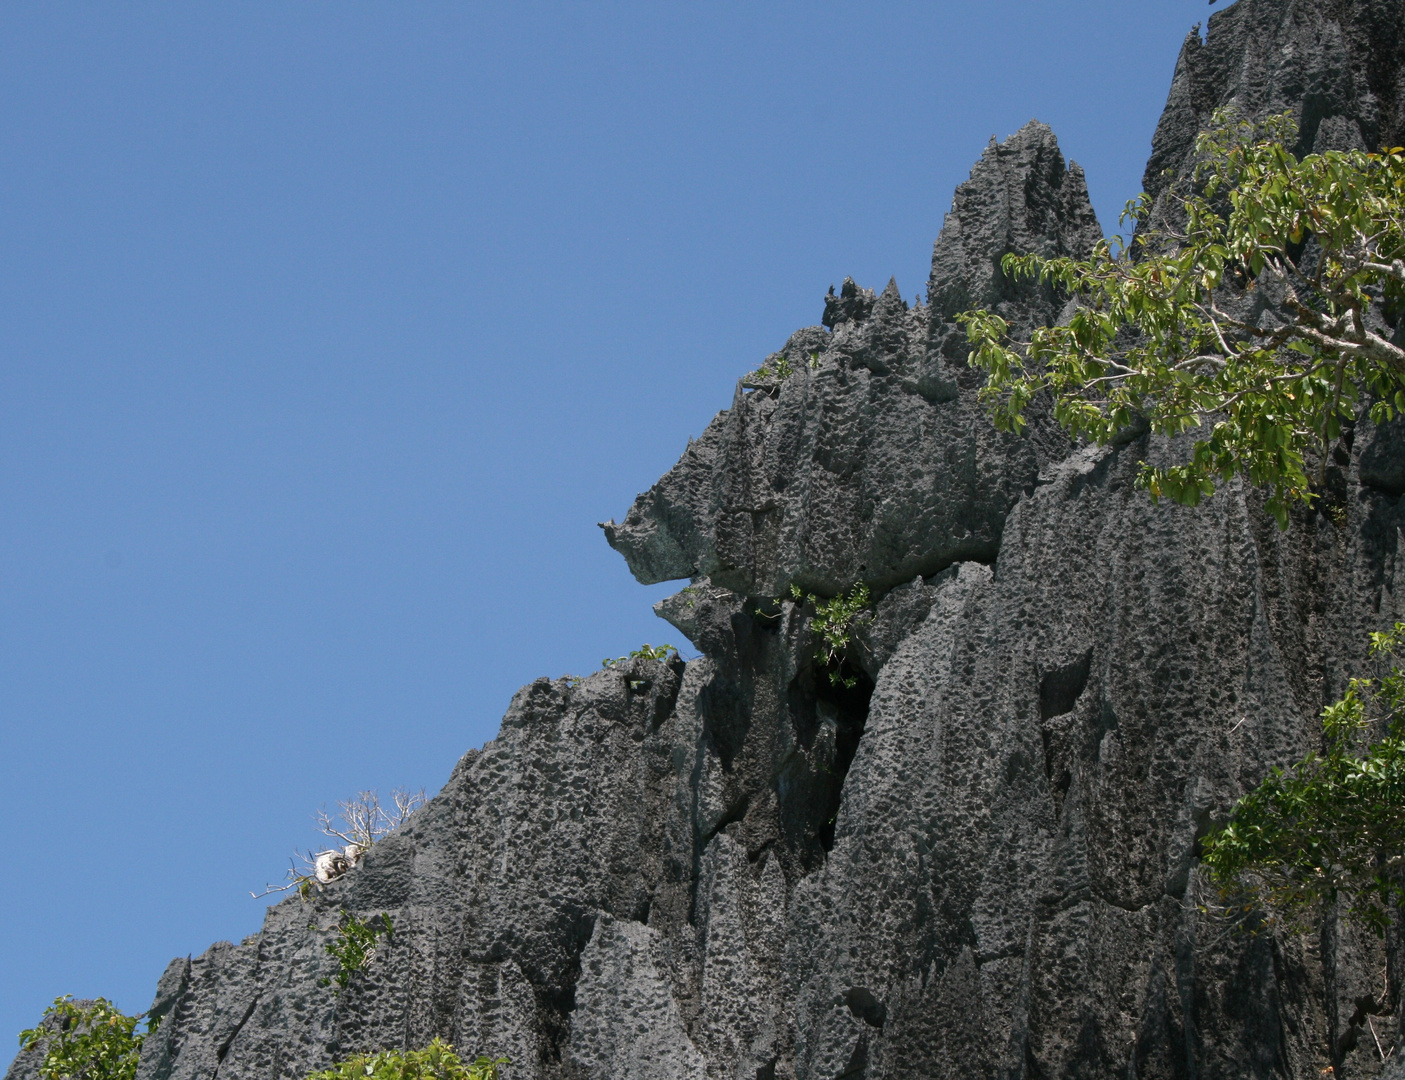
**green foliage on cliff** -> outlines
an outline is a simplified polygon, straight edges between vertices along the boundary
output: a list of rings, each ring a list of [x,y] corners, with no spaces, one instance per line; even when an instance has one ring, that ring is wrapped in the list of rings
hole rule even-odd
[[[131,1080],[135,1075],[144,1039],[156,1025],[148,1021],[146,1033],[137,1033],[136,1028],[142,1016],[127,1016],[102,997],[83,1007],[66,996],[56,999],[44,1016],[47,1023],[21,1032],[19,1037],[22,1050],[30,1050],[44,1044],[44,1056],[38,1067],[38,1075],[45,1080]]]
[[[331,1069],[312,1074],[307,1080],[442,1080],[497,1080],[499,1066],[508,1063],[506,1058],[491,1059],[481,1056],[471,1063],[465,1064],[448,1044],[437,1038],[423,1049],[416,1051],[391,1050],[369,1055],[360,1055],[338,1064]]]
[[[625,656],[614,658],[607,658],[602,661],[602,668],[608,668],[625,663],[632,659],[648,659],[666,661],[678,654],[677,648],[669,644],[655,646],[645,643],[638,649],[632,650]]]
[[[1192,505],[1237,474],[1268,490],[1267,508],[1284,527],[1291,505],[1312,501],[1331,447],[1364,401],[1377,422],[1405,410],[1405,351],[1391,341],[1382,319],[1405,305],[1405,150],[1329,152],[1298,159],[1283,147],[1296,136],[1292,121],[1282,116],[1255,125],[1221,112],[1196,144],[1197,161],[1189,192],[1172,187],[1164,220],[1152,227],[1153,202],[1144,194],[1125,214],[1145,227],[1130,254],[1104,240],[1087,260],[1007,255],[1001,264],[1010,276],[1056,287],[1078,301],[1066,324],[1035,329],[1028,341],[1011,341],[1007,321],[983,309],[961,315],[972,346],[969,362],[988,374],[982,397],[998,427],[1019,432],[1035,398],[1051,397],[1055,419],[1072,435],[1104,444],[1145,428],[1169,435],[1200,429],[1188,461],[1166,467],[1144,466],[1140,481],[1152,495]]]
[[[843,675],[843,665],[851,637],[852,625],[855,617],[869,606],[870,594],[866,583],[860,582],[854,585],[847,594],[841,593],[827,600],[822,600],[812,593],[806,595],[797,585],[792,585],[790,590],[792,598],[798,604],[808,604],[816,611],[810,627],[821,640],[814,657],[827,671],[832,685],[852,688],[856,683],[856,677]]]
[[[390,914],[383,913],[368,920],[363,920],[343,910],[335,937],[325,944],[326,951],[338,960],[338,972],[331,978],[322,980],[323,986],[335,981],[340,990],[346,988],[354,974],[367,968],[376,956],[379,938],[383,936],[389,937],[394,933]]]
[[[1203,841],[1203,862],[1226,891],[1245,890],[1276,914],[1290,919],[1317,911],[1326,903],[1343,901],[1347,914],[1358,918],[1378,934],[1383,934],[1397,905],[1405,896],[1401,881],[1405,862],[1405,671],[1387,660],[1405,640],[1405,623],[1398,623],[1389,631],[1371,635],[1371,653],[1385,669],[1377,678],[1352,680],[1344,696],[1324,711],[1322,747],[1288,769],[1277,769],[1235,805],[1230,820]]]

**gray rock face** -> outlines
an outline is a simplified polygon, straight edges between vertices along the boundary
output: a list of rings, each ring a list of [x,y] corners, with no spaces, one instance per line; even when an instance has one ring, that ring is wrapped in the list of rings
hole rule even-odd
[[[446,1038],[466,1051],[509,1055],[511,1080],[638,1078],[1157,1078],[1375,1076],[1399,1040],[1401,953],[1332,920],[1312,934],[1245,934],[1221,914],[1197,867],[1197,842],[1249,785],[1314,745],[1316,713],[1363,669],[1365,634],[1405,616],[1395,588],[1405,519],[1402,433],[1359,423],[1344,471],[1346,520],[1303,515],[1279,533],[1253,493],[1232,485],[1196,509],[1154,504],[1132,484],[1142,459],[1163,460],[1178,448],[1146,438],[1112,449],[1075,449],[1045,429],[1024,440],[997,435],[981,415],[950,316],[967,302],[994,305],[1017,325],[1055,318],[1058,297],[1007,290],[991,269],[1005,250],[1082,253],[1098,235],[1079,172],[1064,165],[1048,128],[1034,124],[986,152],[957,196],[935,250],[929,304],[910,311],[892,285],[878,295],[849,282],[826,301],[824,326],[802,330],[739,387],[733,404],[607,535],[641,580],[693,579],[657,609],[704,654],[690,663],[632,660],[577,682],[539,680],[516,695],[497,739],[462,759],[444,790],[340,880],[271,908],[261,934],[172,964],[157,990],[161,1027],[145,1046],[139,1080],[294,1079],[353,1052]],[[1401,36],[1374,38],[1361,27],[1396,27],[1397,5],[1240,0],[1182,60],[1157,144],[1172,161],[1177,127],[1200,122],[1204,86],[1233,87],[1254,109],[1294,102],[1290,72],[1350,72],[1331,117],[1390,117]],[[835,595],[861,579],[873,589],[836,685],[818,659],[814,625],[787,586]],[[341,912],[392,915],[396,933],[343,991],[319,984],[335,970],[325,948]],[[33,1056],[16,1060],[8,1080],[34,1077]]]
[[[1298,152],[1359,148],[1374,150],[1383,145],[1398,145],[1405,133],[1405,8],[1391,0],[1326,1],[1316,0],[1240,0],[1230,8],[1211,15],[1205,41],[1195,31],[1187,36],[1177,62],[1167,105],[1156,130],[1143,183],[1146,192],[1158,196],[1168,185],[1167,170],[1184,174],[1196,134],[1207,125],[1215,109],[1230,105],[1249,117],[1291,112],[1299,124]]]
[[[643,583],[702,576],[745,595],[776,597],[792,583],[828,596],[860,579],[882,590],[966,560],[993,562],[1007,512],[1033,483],[1041,461],[1069,450],[1058,435],[1019,439],[996,433],[979,410],[954,313],[985,304],[1020,326],[1054,321],[1061,303],[1045,289],[1006,286],[997,265],[1005,252],[1086,255],[1101,236],[1080,168],[1066,166],[1050,128],[1033,121],[1001,144],[992,143],[956,195],[934,250],[928,305],[910,311],[892,281],[879,297],[847,280],[839,296],[827,298],[823,328],[797,331],[768,367],[785,358],[795,375],[739,383],[733,407],[718,416],[669,474],[636,501],[623,522],[603,525],[607,539]]]

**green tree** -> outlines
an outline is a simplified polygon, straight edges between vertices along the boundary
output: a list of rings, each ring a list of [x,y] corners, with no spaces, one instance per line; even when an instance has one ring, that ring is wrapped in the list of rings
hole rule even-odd
[[[43,1046],[44,1054],[37,1071],[44,1080],[131,1080],[135,1076],[143,1040],[157,1024],[148,1020],[146,1033],[137,1033],[136,1028],[142,1017],[125,1015],[103,997],[82,1005],[63,995],[55,1000],[39,1026],[21,1032],[19,1037],[22,1052]]]
[[[1048,395],[1057,422],[1073,436],[1105,444],[1138,429],[1173,435],[1201,428],[1187,461],[1167,467],[1144,466],[1141,481],[1151,495],[1193,505],[1239,474],[1268,490],[1267,508],[1284,527],[1291,506],[1314,498],[1309,472],[1315,457],[1321,483],[1330,446],[1364,403],[1378,423],[1405,409],[1405,351],[1391,341],[1383,318],[1405,307],[1405,151],[1322,153],[1298,159],[1283,146],[1295,136],[1289,117],[1251,124],[1222,113],[1196,143],[1196,165],[1189,183],[1172,187],[1164,223],[1152,228],[1153,202],[1145,195],[1128,205],[1126,215],[1143,227],[1131,252],[1105,240],[1088,260],[1007,255],[1002,264],[1009,275],[1058,287],[1077,302],[1073,315],[1060,325],[1036,328],[1028,341],[1011,341],[1007,321],[983,309],[962,314],[971,345],[970,363],[989,377],[981,395],[998,427],[1018,432],[1033,401]]]
[[[1376,678],[1352,680],[1344,696],[1322,712],[1323,746],[1289,769],[1274,769],[1260,785],[1237,802],[1228,823],[1211,833],[1202,844],[1203,863],[1226,892],[1243,888],[1288,918],[1320,909],[1321,905],[1342,900],[1348,913],[1382,935],[1402,897],[1401,871],[1405,864],[1405,672],[1388,660],[1405,639],[1405,622],[1387,632],[1371,634],[1371,653],[1385,670]]]
[[[988,375],[981,396],[998,427],[1019,432],[1034,402],[1049,402],[1056,421],[1074,437],[1107,444],[1137,430],[1176,435],[1198,430],[1187,460],[1161,468],[1143,464],[1140,481],[1151,494],[1193,506],[1235,475],[1267,490],[1267,508],[1284,528],[1291,508],[1318,497],[1332,445],[1363,410],[1379,423],[1405,410],[1405,352],[1391,338],[1390,324],[1405,310],[1405,149],[1322,153],[1298,159],[1284,147],[1297,133],[1288,116],[1250,124],[1222,111],[1195,144],[1195,168],[1158,207],[1144,194],[1125,214],[1139,225],[1133,251],[1104,241],[1087,260],[1010,255],[1002,261],[1007,274],[1061,289],[1075,304],[1061,325],[1035,328],[1027,341],[1011,341],[1007,322],[985,310],[964,313],[972,365]],[[1202,844],[1203,863],[1225,891],[1246,890],[1290,919],[1334,901],[1381,934],[1400,903],[1405,840],[1405,675],[1392,664],[1379,678],[1352,680],[1344,697],[1324,711],[1321,749],[1270,775],[1236,804],[1228,821]],[[1383,666],[1405,637],[1405,623],[1371,638],[1372,655]]]
[[[491,1059],[481,1056],[469,1064],[465,1064],[448,1044],[437,1038],[426,1047],[417,1051],[390,1050],[368,1055],[359,1055],[338,1064],[330,1069],[312,1074],[307,1080],[433,1080],[497,1080],[499,1066],[508,1063],[506,1058]]]

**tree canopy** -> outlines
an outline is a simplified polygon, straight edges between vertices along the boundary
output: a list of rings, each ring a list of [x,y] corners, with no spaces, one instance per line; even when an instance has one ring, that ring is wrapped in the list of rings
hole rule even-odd
[[[491,1059],[481,1056],[471,1063],[465,1064],[448,1044],[437,1038],[423,1049],[410,1051],[392,1050],[349,1058],[330,1069],[312,1074],[307,1080],[424,1080],[496,1080],[500,1066],[507,1063],[507,1058]]]
[[[38,1075],[45,1080],[132,1080],[136,1073],[143,1041],[156,1024],[148,1020],[147,1033],[137,1033],[136,1028],[142,1016],[127,1016],[105,999],[98,998],[90,1002],[76,1002],[70,996],[58,997],[46,1012],[44,1020],[39,1026],[21,1032],[19,1037],[22,1052],[42,1048],[44,1055],[37,1068]]]
[[[962,314],[971,345],[970,363],[988,374],[982,397],[998,427],[1019,431],[1033,402],[1047,394],[1057,423],[1074,436],[1105,444],[1139,428],[1172,435],[1200,429],[1187,461],[1164,467],[1145,466],[1140,479],[1151,495],[1194,505],[1236,474],[1267,490],[1267,509],[1286,527],[1289,509],[1316,497],[1309,473],[1316,462],[1320,486],[1328,452],[1363,404],[1378,423],[1405,409],[1405,351],[1392,340],[1388,323],[1405,302],[1405,150],[1327,152],[1298,159],[1284,147],[1296,134],[1288,116],[1252,124],[1223,111],[1196,141],[1194,175],[1173,186],[1160,207],[1145,195],[1128,204],[1126,215],[1140,227],[1133,244],[1104,240],[1087,260],[1008,254],[1002,264],[1009,275],[1062,289],[1073,299],[1074,310],[1060,325],[1035,328],[1028,341],[1011,340],[1007,321],[983,309]]]
[[[1273,769],[1261,784],[1238,801],[1228,823],[1211,833],[1202,843],[1203,863],[1226,890],[1244,887],[1288,917],[1315,909],[1325,902],[1345,901],[1345,911],[1382,934],[1402,896],[1401,871],[1405,864],[1405,672],[1391,663],[1378,678],[1352,680],[1345,695],[1322,713],[1323,747],[1288,769]],[[1371,653],[1382,665],[1405,640],[1405,623],[1397,623],[1391,630],[1371,635]]]

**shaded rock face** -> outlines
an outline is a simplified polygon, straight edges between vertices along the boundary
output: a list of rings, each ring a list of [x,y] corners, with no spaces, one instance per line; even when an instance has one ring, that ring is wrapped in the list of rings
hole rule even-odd
[[[1005,250],[1083,253],[1097,238],[1080,173],[1064,164],[1048,129],[1033,124],[986,152],[958,194],[935,250],[929,304],[909,310],[893,285],[876,294],[849,282],[826,301],[824,326],[802,330],[739,387],[733,404],[607,535],[641,580],[693,579],[657,609],[703,653],[693,662],[633,660],[580,680],[539,681],[517,693],[496,740],[466,755],[436,798],[307,903],[293,897],[271,909],[260,935],[173,962],[157,990],[161,1026],[144,1048],[140,1080],[297,1077],[357,1051],[447,1039],[467,1051],[509,1055],[517,1078],[1157,1078],[1375,1076],[1399,1038],[1400,953],[1333,921],[1308,934],[1238,932],[1218,915],[1196,864],[1197,842],[1246,788],[1314,746],[1316,713],[1364,669],[1365,634],[1405,616],[1396,592],[1405,472],[1401,433],[1358,423],[1343,470],[1345,521],[1304,515],[1281,533],[1236,484],[1196,509],[1153,504],[1133,484],[1141,460],[1166,461],[1178,448],[1149,438],[1111,449],[1076,449],[1041,427],[1024,440],[996,435],[979,411],[949,316],[967,302],[995,305],[1017,326],[1055,318],[1058,297],[1008,290],[991,270]],[[1218,82],[1193,83],[1184,53],[1157,149],[1175,158],[1167,131],[1203,116],[1195,86],[1290,86],[1255,75],[1256,56],[1319,56],[1332,41],[1353,81],[1333,117],[1383,116],[1399,38],[1363,37],[1360,26],[1393,25],[1393,6],[1240,1],[1196,44]],[[812,621],[786,594],[791,583],[831,596],[862,579],[874,589],[836,686],[819,660]],[[392,915],[396,933],[344,991],[319,984],[335,972],[325,948],[341,911]],[[30,1054],[11,1066],[9,1080],[36,1076]]]
[[[1185,174],[1196,134],[1208,124],[1215,109],[1229,105],[1248,117],[1291,112],[1299,125],[1298,155],[1332,149],[1377,149],[1384,145],[1398,145],[1405,136],[1405,7],[1391,0],[1240,0],[1234,6],[1211,15],[1205,40],[1196,32],[1188,34],[1177,62],[1167,105],[1155,133],[1143,185],[1155,197],[1170,183],[1164,172]]]

